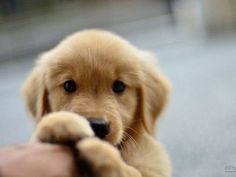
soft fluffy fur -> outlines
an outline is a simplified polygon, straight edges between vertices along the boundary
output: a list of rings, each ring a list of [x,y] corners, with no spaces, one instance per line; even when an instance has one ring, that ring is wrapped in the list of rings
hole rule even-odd
[[[169,85],[166,79],[156,66],[154,66],[152,54],[139,50],[123,39],[112,33],[100,30],[86,30],[74,34],[68,37],[53,49],[41,56],[31,74],[30,74],[23,87],[23,93],[28,109],[36,121],[36,129],[33,135],[33,139],[48,142],[62,142],[73,141],[77,142],[76,148],[78,149],[80,158],[87,162],[92,170],[93,174],[103,177],[170,177],[170,165],[167,154],[162,146],[153,137],[155,121],[165,107],[168,96]],[[96,138],[86,119],[88,117],[103,117],[111,124],[111,131],[104,141]],[[63,82],[72,79],[76,82],[78,89],[75,93],[66,93],[63,88]],[[112,85],[115,80],[122,80],[126,85],[126,90],[121,94],[117,94],[112,91]]]

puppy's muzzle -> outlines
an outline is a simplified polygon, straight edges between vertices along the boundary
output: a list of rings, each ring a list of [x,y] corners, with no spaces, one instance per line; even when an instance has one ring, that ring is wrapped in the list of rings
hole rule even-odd
[[[93,118],[88,118],[90,124],[97,137],[99,137],[99,138],[103,139],[107,136],[105,135],[108,135],[110,131],[110,127],[109,123],[102,118],[95,118],[91,117]]]

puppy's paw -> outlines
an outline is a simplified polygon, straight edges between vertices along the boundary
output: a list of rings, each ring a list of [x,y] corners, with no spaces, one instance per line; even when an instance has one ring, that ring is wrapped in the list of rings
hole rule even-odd
[[[79,165],[81,173],[86,175],[89,176],[97,176],[106,177],[115,176],[119,174],[118,170],[121,165],[122,160],[119,151],[109,143],[96,138],[87,138],[77,143],[76,147],[79,153],[78,152]]]
[[[74,113],[61,111],[62,112],[57,112],[49,114],[43,117],[41,121],[37,124],[35,132],[34,132],[31,140],[33,141],[37,141],[55,143],[60,143],[75,142],[85,137],[90,137],[94,135],[93,131],[90,126],[87,120],[84,118]]]

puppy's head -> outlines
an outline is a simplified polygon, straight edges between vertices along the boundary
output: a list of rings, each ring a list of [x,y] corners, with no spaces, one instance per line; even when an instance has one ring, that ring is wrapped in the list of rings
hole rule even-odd
[[[50,112],[60,111],[62,110],[75,112],[89,119],[103,120],[109,126],[110,130],[105,139],[114,144],[119,144],[124,137],[128,129],[136,131],[147,131],[149,134],[153,132],[155,120],[162,110],[166,102],[168,93],[168,83],[162,74],[150,62],[152,56],[145,52],[138,50],[126,41],[115,35],[106,31],[94,30],[87,30],[71,35],[50,51],[42,55],[38,61],[36,66],[26,81],[23,86],[23,93],[28,109],[37,122],[46,114]]]

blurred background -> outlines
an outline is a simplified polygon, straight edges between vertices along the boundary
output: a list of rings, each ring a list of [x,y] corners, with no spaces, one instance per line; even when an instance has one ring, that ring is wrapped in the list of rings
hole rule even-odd
[[[98,0],[0,0],[0,116],[0,146],[14,144],[28,141],[32,130],[32,122],[26,112],[19,90],[24,80],[31,69],[37,56],[44,51],[51,48],[67,35],[78,30],[89,28],[101,28],[110,30],[124,37],[140,48],[150,50],[157,54],[162,69],[170,80],[173,86],[170,103],[157,127],[157,136],[166,147],[172,160],[173,166],[173,176],[178,177],[196,177],[200,176],[215,177],[236,176],[236,172],[230,172],[226,169],[232,168],[236,169],[236,0],[230,0]]]

